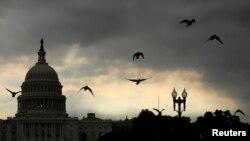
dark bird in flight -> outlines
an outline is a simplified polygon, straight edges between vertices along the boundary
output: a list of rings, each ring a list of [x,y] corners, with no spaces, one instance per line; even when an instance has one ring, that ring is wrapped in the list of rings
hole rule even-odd
[[[18,91],[16,92],[12,91],[7,88],[4,88],[13,95],[12,96],[12,97],[16,97],[14,96],[22,91]]]
[[[134,82],[136,82],[136,85],[140,85],[138,84],[141,83],[141,82],[146,80],[152,78],[151,76],[150,78],[146,78],[142,79],[138,78],[140,79],[128,79],[127,77],[127,80]]]
[[[195,19],[190,20],[186,19],[185,19],[181,21],[180,24],[185,23],[186,23],[187,28],[188,27],[192,25],[194,22],[195,24]]]
[[[162,116],[162,112],[166,109],[159,110],[159,109],[154,108],[152,109],[158,112],[158,116]]]
[[[134,62],[134,59],[139,59],[140,55],[144,60],[144,56],[142,52],[136,52],[135,54],[134,52],[133,59]]]
[[[88,86],[87,85],[83,87],[78,91],[78,92],[84,89],[84,91],[88,91],[86,90],[90,91],[90,93],[94,96],[92,89]]]
[[[245,115],[245,113],[239,109],[235,111],[234,115],[236,115],[236,113],[242,113],[240,114]]]
[[[207,41],[214,40],[214,39],[221,43],[222,44],[223,44],[222,40],[215,34],[211,36],[210,37]]]

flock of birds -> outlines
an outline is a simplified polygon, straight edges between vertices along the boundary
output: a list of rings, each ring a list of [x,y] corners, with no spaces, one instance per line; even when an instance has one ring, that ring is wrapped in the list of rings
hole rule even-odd
[[[181,21],[180,24],[186,24],[187,27],[191,26],[192,24],[196,22],[196,20],[195,19],[187,20],[189,19],[185,19]],[[207,40],[207,42],[209,41],[216,40],[220,43],[223,44],[222,39],[221,41],[220,37],[215,34],[211,35]],[[153,77],[148,77],[150,78],[143,78],[135,79],[131,79],[125,78],[128,80],[136,83],[136,85],[138,85],[142,82],[151,78]],[[133,61],[135,61],[135,59],[140,59],[140,58],[144,59],[144,54],[141,52],[137,52],[133,54]],[[89,86],[85,85],[87,86],[82,87],[78,92],[84,89],[85,91],[88,90],[94,97],[94,94],[92,90]],[[162,111],[158,110],[160,109],[155,109],[155,107],[154,110],[156,110],[160,115]]]
[[[196,20],[195,19],[187,20],[189,19],[185,19],[181,21],[180,24],[186,24],[187,27],[191,26],[192,24],[196,22]],[[219,37],[215,34],[214,34],[210,36],[207,41],[216,40],[222,44],[223,44],[222,40],[219,38],[221,37]]]
[[[180,20],[180,24],[186,24],[186,27],[188,27],[195,23],[197,21],[194,19],[188,20],[190,19],[185,19],[181,21]],[[144,54],[141,52],[137,52],[133,54],[133,63],[136,60],[141,59],[139,58],[143,59],[145,58]],[[220,43],[223,44],[222,39],[221,41],[220,37],[215,34],[211,35],[207,40],[207,42],[209,41],[216,40]],[[128,80],[132,82],[135,82],[136,85],[138,85],[142,82],[151,78],[153,77],[149,77],[149,78],[130,79],[126,78]],[[87,85],[85,86],[84,86],[79,89],[77,93],[78,93],[83,90],[85,91],[89,91],[92,96],[95,97],[95,96],[92,89]],[[22,92],[20,91],[12,91],[9,89],[5,87],[4,88],[13,96],[11,97],[14,97],[18,94]],[[161,116],[163,111],[166,109],[159,110],[161,109],[157,108],[159,109],[156,108],[154,108],[152,109],[158,112],[158,116]],[[242,113],[240,114],[245,115],[245,113],[239,109],[235,111],[234,116],[237,113]]]
[[[78,93],[82,90],[87,91],[91,92],[90,93],[93,97],[95,96],[92,89],[87,85],[82,87],[78,90],[77,94]],[[140,59],[140,58],[144,59],[144,54],[141,52],[137,52],[133,54],[133,61],[135,61],[135,59]],[[136,79],[128,79],[127,77],[127,80],[131,81],[136,83],[136,85],[139,85],[141,82],[146,80],[152,78],[151,76],[150,78],[146,78],[140,79],[142,78]],[[20,91],[13,91],[3,86],[12,96],[13,97],[14,97],[18,94],[22,92]]]
[[[128,80],[132,82],[135,82],[137,86],[138,85],[141,83],[141,82],[151,78],[153,77],[148,77],[150,78],[145,78],[131,79],[125,78]],[[133,61],[137,60],[141,58],[142,59],[144,59],[144,54],[141,52],[137,52],[133,54]],[[87,85],[82,87],[78,90],[77,94],[78,93],[82,90],[87,91],[88,91],[94,96],[93,90]]]

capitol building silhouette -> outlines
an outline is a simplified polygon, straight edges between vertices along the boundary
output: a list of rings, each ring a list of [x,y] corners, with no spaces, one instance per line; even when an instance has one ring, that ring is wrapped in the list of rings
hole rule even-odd
[[[99,137],[116,130],[124,130],[128,129],[131,125],[128,119],[122,121],[118,121],[106,120],[95,117],[95,113],[88,113],[86,118],[78,119],[78,117],[71,117],[67,114],[66,109],[66,97],[62,93],[62,89],[63,87],[59,80],[57,73],[46,61],[46,52],[43,45],[43,39],[41,39],[41,44],[40,48],[38,52],[38,60],[36,64],[27,72],[25,79],[21,86],[21,94],[17,98],[17,112],[14,117],[9,117],[5,120],[0,120],[0,141],[79,141],[83,140],[92,141],[97,141]]]

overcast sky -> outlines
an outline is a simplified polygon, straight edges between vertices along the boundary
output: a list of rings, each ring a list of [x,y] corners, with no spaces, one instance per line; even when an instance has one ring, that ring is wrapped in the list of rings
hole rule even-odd
[[[180,96],[185,87],[188,93],[186,116],[196,117],[203,114],[207,111],[218,109],[234,111],[239,108],[243,110],[247,116],[241,118],[245,121],[250,121],[250,103],[250,54],[250,4],[249,0],[153,0],[135,0],[131,1],[125,0],[45,0],[41,1],[31,0],[16,1],[12,0],[0,0],[0,84],[18,91],[24,80],[26,73],[36,62],[41,38],[44,37],[44,46],[47,53],[47,61],[57,72],[63,86],[63,92],[67,99],[67,112],[72,116],[83,117],[89,112],[96,112],[97,116],[103,118],[124,119],[127,114],[129,118],[137,116],[141,109],[157,107],[157,96],[160,95],[160,108],[165,108],[164,114],[173,116],[177,114],[173,110],[171,93],[174,87]],[[10,97],[4,88],[0,88],[0,106],[1,110],[0,117],[4,119],[8,116],[13,116],[16,112],[17,100]],[[95,99],[85,92],[75,94],[80,87],[87,84],[91,86],[96,95]],[[153,77],[138,86],[124,79],[127,78],[149,77]],[[190,19],[195,18],[197,22],[188,28],[178,22],[186,18]],[[145,60],[132,61],[132,54],[138,51],[144,52]],[[205,42],[213,34],[219,35],[225,45],[215,41]]]

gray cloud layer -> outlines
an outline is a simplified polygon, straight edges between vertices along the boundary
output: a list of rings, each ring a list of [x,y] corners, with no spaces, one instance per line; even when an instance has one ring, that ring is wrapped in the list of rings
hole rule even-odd
[[[205,73],[204,82],[208,87],[220,90],[230,97],[233,97],[243,104],[238,107],[248,110],[250,97],[249,95],[250,89],[250,58],[249,54],[250,50],[250,16],[249,12],[250,2],[246,0],[234,1],[236,0],[191,0],[187,1],[183,0],[178,0],[174,1],[164,0],[155,1],[149,0],[135,0],[131,1],[123,0],[108,0],[104,1],[94,0],[79,0],[69,1],[65,0],[55,1],[28,1],[17,2],[11,1],[0,1],[0,55],[6,58],[22,54],[30,54],[37,50],[39,39],[44,36],[45,42],[48,46],[47,50],[54,49],[60,49],[59,52],[67,51],[67,47],[78,42],[83,49],[92,45],[94,49],[89,54],[79,53],[78,55],[94,56],[100,59],[105,60],[122,59],[120,60],[130,61],[130,55],[137,50],[143,51],[147,57],[143,67],[153,68],[158,71],[169,69],[194,69]],[[207,38],[214,33],[218,34],[226,44],[222,46],[215,42],[210,42],[206,43]],[[189,28],[179,24],[180,20],[185,18],[196,18],[198,22]]]

